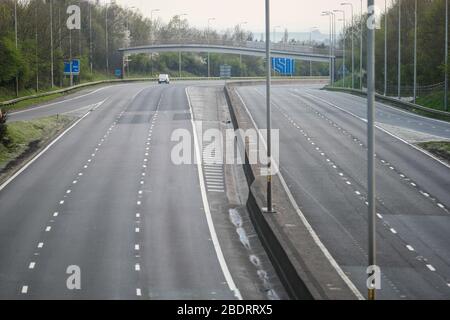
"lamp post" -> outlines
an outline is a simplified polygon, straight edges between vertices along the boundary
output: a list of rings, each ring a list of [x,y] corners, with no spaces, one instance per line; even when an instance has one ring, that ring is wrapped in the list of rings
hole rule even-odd
[[[179,21],[179,39],[181,42],[181,17],[186,16],[188,15],[186,14],[180,14],[178,15]],[[179,51],[179,78],[181,79],[182,66],[181,65],[182,61],[181,60],[181,51]]]
[[[329,18],[329,51],[330,59],[329,66],[330,86],[333,86],[334,81],[333,80],[333,57],[332,41],[333,43],[332,36],[332,14],[328,11],[324,11],[323,13],[322,11],[322,16],[328,16]]]
[[[401,0],[398,0],[398,98],[400,101],[401,97]]]
[[[243,76],[242,69],[242,54],[239,55],[240,63],[240,74],[241,78]],[[239,23],[239,28],[240,30],[242,26],[248,24],[248,22],[246,21],[242,21],[244,22]]]
[[[153,14],[154,12],[158,12],[161,10],[159,9],[152,9],[150,12],[151,25],[150,40],[151,44],[153,44],[154,28],[153,18]],[[151,62],[151,74],[153,78],[154,72],[153,57],[153,53],[150,54]]]
[[[363,78],[362,80],[363,74],[363,22],[364,24],[363,17],[363,0],[361,0],[360,15],[361,20],[360,23],[360,88],[362,91],[363,87]]]
[[[445,11],[446,18],[445,21],[445,71],[445,101],[444,103],[446,112],[447,111],[449,111],[448,104],[448,77],[448,26],[449,22],[448,17],[448,0],[446,0]]]
[[[51,88],[55,87],[54,86],[54,61],[53,42],[53,1],[51,0],[49,1],[50,7],[50,44],[51,72]]]
[[[374,125],[375,121],[375,41],[375,25],[368,26],[367,32],[367,120],[368,142],[367,159],[368,157],[368,263],[370,272],[375,272],[376,264],[376,194],[375,171],[375,129]],[[368,0],[368,14],[371,22],[373,17],[375,15],[374,4],[374,0]],[[368,300],[375,300],[375,287],[368,287]]]
[[[15,36],[15,45],[17,51],[18,49],[18,25],[17,6],[17,0],[15,0],[14,3],[14,18]],[[16,74],[16,79],[15,77],[16,83],[16,95],[18,98],[19,94],[19,81],[18,74]]]
[[[417,26],[418,22],[417,9],[417,4],[418,6],[417,0],[415,0],[415,12],[414,17],[415,15],[414,22],[415,26],[414,27],[414,99],[414,103],[416,103],[417,93]]]
[[[311,47],[313,47],[312,38],[312,32],[317,30],[319,28],[315,27],[312,27],[310,30],[310,36],[309,43]],[[312,62],[311,60],[309,61],[310,67],[310,77],[312,77]]]
[[[387,1],[388,0],[385,0],[385,19],[384,24],[385,22],[384,30],[385,28],[384,37],[384,96],[387,96],[387,51],[387,36],[388,20]]]
[[[270,27],[270,0],[265,0],[265,10],[266,52],[266,97],[267,119],[267,158],[268,162],[267,181],[267,213],[273,212],[272,193],[272,154],[271,131],[271,76],[271,50]]]
[[[345,87],[345,79],[346,73],[345,69],[346,61],[346,36],[345,31],[346,27],[345,12],[344,10],[332,10],[336,13],[342,13],[343,17],[343,58],[342,74],[343,76],[342,81],[343,79],[343,87]]]
[[[351,10],[351,23],[352,27],[351,32],[351,42],[352,60],[352,89],[354,89],[354,66],[355,61],[354,50],[354,34],[353,30],[354,26],[354,8],[352,3],[345,2],[347,3],[341,3],[342,6],[350,6]]]
[[[208,21],[207,38],[208,43],[209,45],[210,37],[210,25],[211,21],[215,21],[217,19],[215,18],[209,18]],[[208,73],[208,78],[210,78],[211,77],[210,72],[210,52],[208,51],[207,63]]]
[[[107,76],[109,76],[109,49],[108,30],[108,2],[106,2],[105,5],[106,5],[105,10],[105,34],[106,32],[105,41],[105,47],[106,51],[105,55],[106,59],[106,68]]]

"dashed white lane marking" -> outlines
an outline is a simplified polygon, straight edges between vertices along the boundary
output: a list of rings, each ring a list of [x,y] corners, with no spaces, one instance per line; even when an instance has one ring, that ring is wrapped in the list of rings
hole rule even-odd
[[[44,244],[43,242],[40,242],[37,247],[40,249],[43,248]]]
[[[135,264],[135,271],[140,271],[141,270],[140,265],[141,264]]]
[[[377,213],[377,216],[379,219],[383,219],[383,216],[381,214]]]
[[[396,234],[397,234],[397,232],[394,228],[390,228],[391,233]]]
[[[426,265],[429,270],[433,272],[437,271],[436,270],[433,265],[429,264]]]
[[[445,209],[445,206],[443,204],[439,203],[437,204],[441,209]]]
[[[414,251],[416,250],[410,245],[408,245],[406,246],[408,250],[413,252]]]
[[[307,219],[304,215],[297,203],[281,173],[278,169],[277,175],[281,181],[282,185],[286,192],[291,203],[295,209],[298,215],[307,229],[310,234],[313,238],[315,242],[321,250],[332,266],[340,276],[354,294],[359,300],[365,300],[364,296],[361,293],[345,272],[344,272],[340,266],[322,242],[317,234]],[[240,93],[237,90],[236,92],[247,114],[250,118],[254,128],[259,129]],[[259,132],[259,135],[266,149],[267,149],[267,143],[264,136]],[[311,140],[310,137],[306,139]]]
[[[135,247],[134,247],[136,251],[139,251],[140,249],[140,245],[139,244],[135,244]]]
[[[22,295],[23,294],[27,294],[28,292],[28,286],[23,286],[21,290]]]
[[[136,296],[142,296],[141,290],[142,289],[138,288],[136,290]]]
[[[36,264],[35,262],[31,262],[29,265],[29,269],[34,269]]]
[[[53,217],[58,217],[59,213],[60,212],[55,212],[53,215]]]
[[[51,230],[51,226],[47,226],[45,230],[46,232],[50,232]]]
[[[140,218],[140,213],[136,213],[136,218]]]
[[[140,232],[140,228],[135,228],[135,232],[138,233]]]
[[[62,200],[58,203],[61,205],[65,203],[65,202],[66,201]]]

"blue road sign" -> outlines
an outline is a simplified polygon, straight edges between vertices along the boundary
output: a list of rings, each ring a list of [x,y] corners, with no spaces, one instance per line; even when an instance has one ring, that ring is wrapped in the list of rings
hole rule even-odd
[[[283,75],[293,75],[295,72],[295,61],[294,59],[284,58],[272,58],[272,66],[273,70]]]
[[[118,68],[119,69],[115,69],[115,76],[117,77],[121,77],[122,75],[122,70]]]
[[[70,64],[70,61],[65,61],[64,64],[64,74],[66,75],[70,75],[70,65],[72,66],[72,75],[79,75],[80,71],[80,60],[78,59],[72,59],[72,63]]]

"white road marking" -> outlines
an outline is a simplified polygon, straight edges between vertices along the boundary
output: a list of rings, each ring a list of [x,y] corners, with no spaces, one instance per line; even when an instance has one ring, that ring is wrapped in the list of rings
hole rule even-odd
[[[31,262],[29,265],[29,269],[34,269],[36,264],[35,262]]]
[[[136,295],[138,296],[142,296],[141,291],[141,289],[137,288],[136,291]]]
[[[433,265],[429,264],[426,265],[429,270],[433,272],[437,271],[436,270]]]
[[[136,264],[135,267],[135,271],[140,271],[140,264]]]
[[[204,181],[203,170],[201,163],[201,156],[197,131],[194,120],[194,116],[190,99],[188,92],[188,88],[186,88],[185,91],[189,107],[191,118],[191,123],[194,137],[195,155],[197,162],[198,175],[204,210],[208,226],[214,246],[218,260],[227,283],[231,291],[233,291],[236,298],[242,301],[242,297],[240,292],[236,285],[230,272],[223,254],[215,229],[211,214]]]
[[[390,230],[393,234],[397,234],[397,232],[394,228],[390,228]]]
[[[140,245],[139,244],[135,244],[135,250],[138,251],[140,250]]]
[[[140,232],[140,228],[135,228],[135,232],[138,233]]]
[[[39,248],[43,248],[44,244],[43,242],[40,242],[37,247]]]
[[[360,300],[365,300],[365,298],[343,270],[342,269],[322,242],[319,237],[310,224],[299,207],[296,201],[283,177],[279,169],[277,174],[289,198],[291,203],[295,209],[298,215],[309,232],[317,246],[318,246],[324,255],[336,271],[356,297]],[[238,91],[236,92],[246,111],[252,122],[255,129],[258,129],[258,127],[247,107],[244,101]],[[258,130],[261,139],[267,150],[267,144],[264,138]]]
[[[0,186],[0,191],[2,190],[23,172],[46,152],[55,144],[65,135],[77,125],[92,112],[88,111],[84,116],[79,119],[56,138],[46,147],[28,162],[10,178]]]
[[[415,249],[410,245],[408,245],[406,246],[409,251],[415,251]]]
[[[136,218],[140,218],[141,214],[140,216],[140,213],[136,213]]]
[[[47,232],[51,231],[51,226],[47,226],[45,230]]]
[[[377,215],[379,219],[383,219],[383,216],[381,214],[377,213]]]
[[[442,209],[445,209],[445,206],[440,203],[438,203],[437,206],[438,206]]]
[[[59,214],[59,212],[55,212],[53,215],[53,217],[57,217]]]
[[[23,294],[27,294],[28,292],[28,286],[23,286],[21,290],[22,295]]]
[[[65,203],[64,202],[66,201],[62,200],[58,203],[61,205]]]

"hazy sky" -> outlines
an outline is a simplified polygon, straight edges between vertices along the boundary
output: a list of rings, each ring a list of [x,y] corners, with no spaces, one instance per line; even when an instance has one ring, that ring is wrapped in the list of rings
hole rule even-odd
[[[139,9],[144,15],[149,16],[152,9],[160,9],[161,11],[154,14],[167,22],[172,16],[183,13],[187,13],[189,22],[195,26],[200,27],[206,27],[208,18],[217,18],[211,25],[217,29],[224,30],[244,21],[248,22],[245,28],[255,32],[260,32],[264,30],[264,0],[164,0],[160,1],[152,0],[116,0],[117,3],[131,7],[133,6]],[[278,30],[288,28],[290,32],[307,31],[313,27],[317,27],[324,33],[328,33],[329,23],[328,17],[322,17],[321,12],[325,10],[341,9],[344,8],[347,12],[347,19],[350,20],[350,7],[343,7],[339,4],[343,2],[349,2],[354,4],[355,15],[360,13],[361,0],[271,0],[272,12],[272,26],[279,25],[283,27]],[[384,1],[380,0],[376,1],[384,6]],[[339,30],[342,26],[342,22],[338,22]],[[365,7],[367,1],[363,1]],[[341,17],[341,13],[337,14]]]

